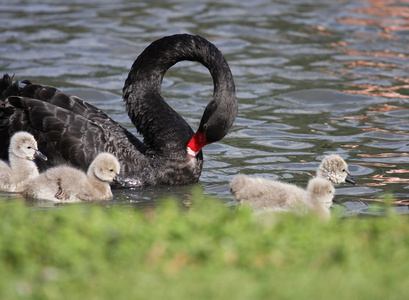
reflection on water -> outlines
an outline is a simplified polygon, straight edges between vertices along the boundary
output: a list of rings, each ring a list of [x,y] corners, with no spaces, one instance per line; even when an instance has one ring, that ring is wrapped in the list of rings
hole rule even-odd
[[[2,72],[15,73],[19,79],[29,78],[35,81],[56,86],[90,101],[135,133],[122,104],[120,93],[128,71],[134,59],[150,42],[165,35],[184,32],[202,35],[216,44],[226,56],[235,78],[239,103],[239,115],[229,135],[219,143],[205,147],[205,163],[200,183],[192,186],[133,190],[116,190],[114,199],[104,205],[151,207],[164,196],[174,195],[182,202],[189,202],[193,190],[197,187],[229,204],[233,203],[227,183],[238,173],[254,174],[304,185],[314,173],[324,155],[337,152],[349,163],[351,172],[360,183],[356,186],[340,185],[336,189],[338,199],[347,210],[345,215],[366,214],[372,202],[382,201],[388,192],[394,195],[399,213],[407,213],[409,178],[409,118],[408,41],[409,25],[407,1],[353,1],[299,0],[281,1],[260,0],[249,2],[222,0],[217,2],[204,0],[193,3],[182,0],[154,1],[104,1],[70,2],[62,1],[26,3],[22,0],[13,0],[0,4],[0,68]],[[212,93],[212,82],[206,68],[194,63],[180,63],[168,72],[163,83],[163,93],[170,103],[196,129],[204,108]]]

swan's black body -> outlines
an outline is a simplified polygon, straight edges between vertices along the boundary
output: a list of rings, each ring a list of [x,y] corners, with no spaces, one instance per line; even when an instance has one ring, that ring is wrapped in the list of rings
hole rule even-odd
[[[47,165],[40,163],[40,169],[46,169],[51,166],[68,163],[86,170],[93,159],[100,152],[109,152],[115,155],[121,163],[121,175],[131,186],[162,185],[180,185],[198,181],[202,168],[203,161],[200,149],[206,144],[220,140],[227,134],[237,114],[237,104],[232,74],[226,61],[218,49],[202,37],[184,34],[165,37],[154,42],[145,49],[133,64],[123,89],[123,96],[130,119],[144,138],[142,142],[96,107],[74,96],[69,95],[54,88],[23,81],[21,86],[6,74],[0,82],[0,96],[3,103],[0,108],[0,158],[7,158],[8,144],[11,135],[16,131],[25,130],[33,134],[38,142],[39,148],[48,158]],[[185,120],[166,103],[160,92],[163,77],[170,67],[182,60],[198,61],[208,68],[213,78],[214,86],[213,98],[206,108],[196,135]],[[188,144],[195,145],[194,154],[188,155]]]

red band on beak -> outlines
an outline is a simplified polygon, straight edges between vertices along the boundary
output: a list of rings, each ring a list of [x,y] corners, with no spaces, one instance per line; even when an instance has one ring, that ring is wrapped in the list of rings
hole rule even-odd
[[[196,156],[205,145],[209,144],[210,143],[206,143],[206,131],[201,132],[203,133],[197,132],[196,132],[189,142],[187,146],[187,152],[189,156],[194,157]]]

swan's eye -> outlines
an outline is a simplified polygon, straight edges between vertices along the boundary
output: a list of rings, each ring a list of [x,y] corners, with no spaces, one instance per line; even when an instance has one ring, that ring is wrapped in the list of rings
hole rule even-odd
[[[111,172],[114,172],[114,170],[112,169],[108,170]]]
[[[26,148],[30,149],[33,147],[29,146]]]
[[[343,168],[342,172],[346,172],[345,168],[344,170]]]

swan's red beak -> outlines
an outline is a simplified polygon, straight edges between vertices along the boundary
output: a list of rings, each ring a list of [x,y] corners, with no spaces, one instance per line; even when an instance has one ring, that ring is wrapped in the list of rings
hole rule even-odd
[[[197,131],[194,135],[189,142],[187,146],[187,152],[188,156],[195,157],[205,145],[210,144],[206,142],[206,131],[201,132]]]

